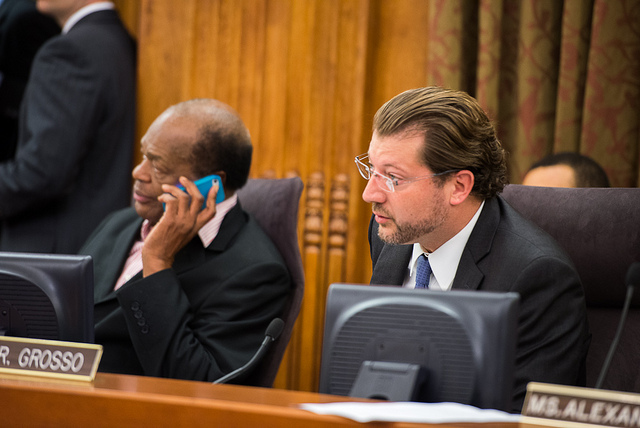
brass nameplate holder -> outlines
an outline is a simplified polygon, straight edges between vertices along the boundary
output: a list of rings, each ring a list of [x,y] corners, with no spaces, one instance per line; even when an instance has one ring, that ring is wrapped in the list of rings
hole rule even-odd
[[[101,345],[59,341],[34,339],[0,336],[0,374],[24,375],[73,380],[93,381],[96,373],[103,350]]]
[[[527,385],[527,392],[522,411],[522,418],[521,422],[526,423],[563,427],[640,427],[640,394],[576,387],[564,386],[532,382]]]

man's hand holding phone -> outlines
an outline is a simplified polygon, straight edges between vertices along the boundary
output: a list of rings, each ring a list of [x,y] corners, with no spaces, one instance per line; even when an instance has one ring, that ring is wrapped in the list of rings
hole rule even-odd
[[[217,200],[225,200],[219,177],[207,178],[208,184],[200,180],[195,182],[180,176],[179,186],[163,185],[164,194],[157,199],[164,204],[165,212],[146,239],[142,252],[143,266],[143,277],[171,267],[177,252],[193,239],[200,229],[204,225],[215,216]],[[209,187],[205,197],[197,185],[198,181],[203,190]]]
[[[220,177],[217,175],[209,175],[194,182],[200,193],[202,195],[206,198],[210,190],[214,184],[218,185],[218,191],[215,200],[216,204],[224,201],[225,197],[224,190],[219,185],[221,181]],[[180,189],[189,193],[180,183],[176,186]],[[204,209],[206,205],[206,199],[202,205],[202,209]]]

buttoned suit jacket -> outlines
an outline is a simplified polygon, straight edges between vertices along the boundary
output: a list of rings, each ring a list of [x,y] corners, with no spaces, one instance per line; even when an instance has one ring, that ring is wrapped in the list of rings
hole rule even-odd
[[[0,251],[15,251],[75,253],[107,213],[130,205],[131,178],[135,117],[135,44],[114,10],[93,12],[83,18],[66,34],[53,37],[42,46],[35,58],[21,108],[18,148],[14,160],[0,164],[0,217],[3,221],[0,244]]]
[[[579,277],[569,257],[550,236],[522,217],[499,196],[487,200],[462,254],[451,289],[508,292],[520,293],[520,301],[515,369],[515,383],[513,397],[513,411],[521,411],[528,381],[534,381],[574,385],[585,385],[585,363],[590,337],[588,330],[584,294]],[[412,252],[412,245],[385,245],[377,235],[378,225],[372,218],[369,230],[369,237],[373,269],[371,284],[388,285],[402,285]]]
[[[114,213],[103,222],[81,250],[81,254],[91,255],[94,262],[95,290],[95,342],[103,345],[104,353],[99,367],[100,371],[207,381],[212,381],[245,364],[258,349],[270,321],[281,314],[290,291],[291,282],[286,265],[274,245],[257,224],[238,204],[227,213],[213,242],[205,249],[197,236],[175,256],[174,267],[143,278],[140,273],[114,292],[114,287],[134,241],[139,238],[142,220],[131,207]],[[235,382],[252,384],[250,373],[248,378],[238,378]]]

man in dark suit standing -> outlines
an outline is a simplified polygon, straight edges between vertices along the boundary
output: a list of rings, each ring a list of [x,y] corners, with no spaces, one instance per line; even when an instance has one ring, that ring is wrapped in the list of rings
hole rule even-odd
[[[498,195],[507,183],[505,153],[488,118],[474,99],[462,92],[428,87],[404,92],[383,105],[375,115],[374,130],[368,153],[357,157],[356,162],[363,177],[369,180],[362,197],[373,206],[369,234],[373,270],[371,283],[440,290],[452,289],[519,292],[521,299],[518,328],[513,410],[520,411],[528,381],[534,381],[578,385],[585,383],[585,362],[589,339],[584,296],[580,280],[569,258],[549,236],[523,218]]]
[[[39,0],[36,5],[40,11],[53,17],[62,27],[62,34],[51,39],[42,46],[34,61],[19,116],[19,139],[15,159],[0,164],[0,217],[2,224],[0,235],[0,250],[57,253],[75,253],[97,225],[109,212],[130,204],[130,170],[132,163],[135,117],[135,43],[123,26],[111,2],[47,0]]]
[[[42,14],[36,9],[34,0],[0,0],[0,162],[11,159],[14,155],[17,142],[19,109],[29,76],[32,63],[37,52],[43,43],[60,32],[60,28],[52,18]]]
[[[262,342],[266,328],[272,319],[280,316],[292,284],[286,266],[274,245],[254,220],[242,209],[236,193],[247,181],[251,163],[252,147],[248,131],[239,117],[230,107],[218,101],[202,99],[188,101],[171,107],[156,119],[142,139],[143,161],[133,170],[135,207],[115,212],[102,223],[79,253],[92,256],[94,262],[95,290],[95,341],[104,347],[99,371],[208,381],[212,381],[248,362]],[[192,181],[211,175],[219,175],[221,183],[214,184],[206,200]],[[226,198],[216,205],[217,192],[223,190]],[[251,378],[241,378],[238,382],[251,383]],[[176,187],[177,182],[185,186],[186,192]]]

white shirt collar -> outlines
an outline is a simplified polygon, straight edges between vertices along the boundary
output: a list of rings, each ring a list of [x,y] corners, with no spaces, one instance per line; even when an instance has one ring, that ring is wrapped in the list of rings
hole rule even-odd
[[[207,248],[215,238],[219,231],[222,222],[227,213],[237,204],[238,200],[237,192],[234,195],[217,204],[216,205],[216,215],[199,230],[198,234],[205,248]]]
[[[79,21],[86,16],[92,13],[105,10],[111,10],[115,9],[115,5],[110,1],[99,2],[90,4],[81,8],[71,15],[67,20],[64,25],[62,29],[62,34],[68,33],[73,26]]]
[[[445,291],[451,289],[463,251],[484,206],[484,200],[472,218],[463,229],[428,256],[432,270],[432,274],[428,289],[444,290]],[[415,288],[415,282],[417,259],[423,252],[421,245],[417,243],[413,245],[413,251],[409,265],[409,275],[404,284],[405,287],[411,288]]]

